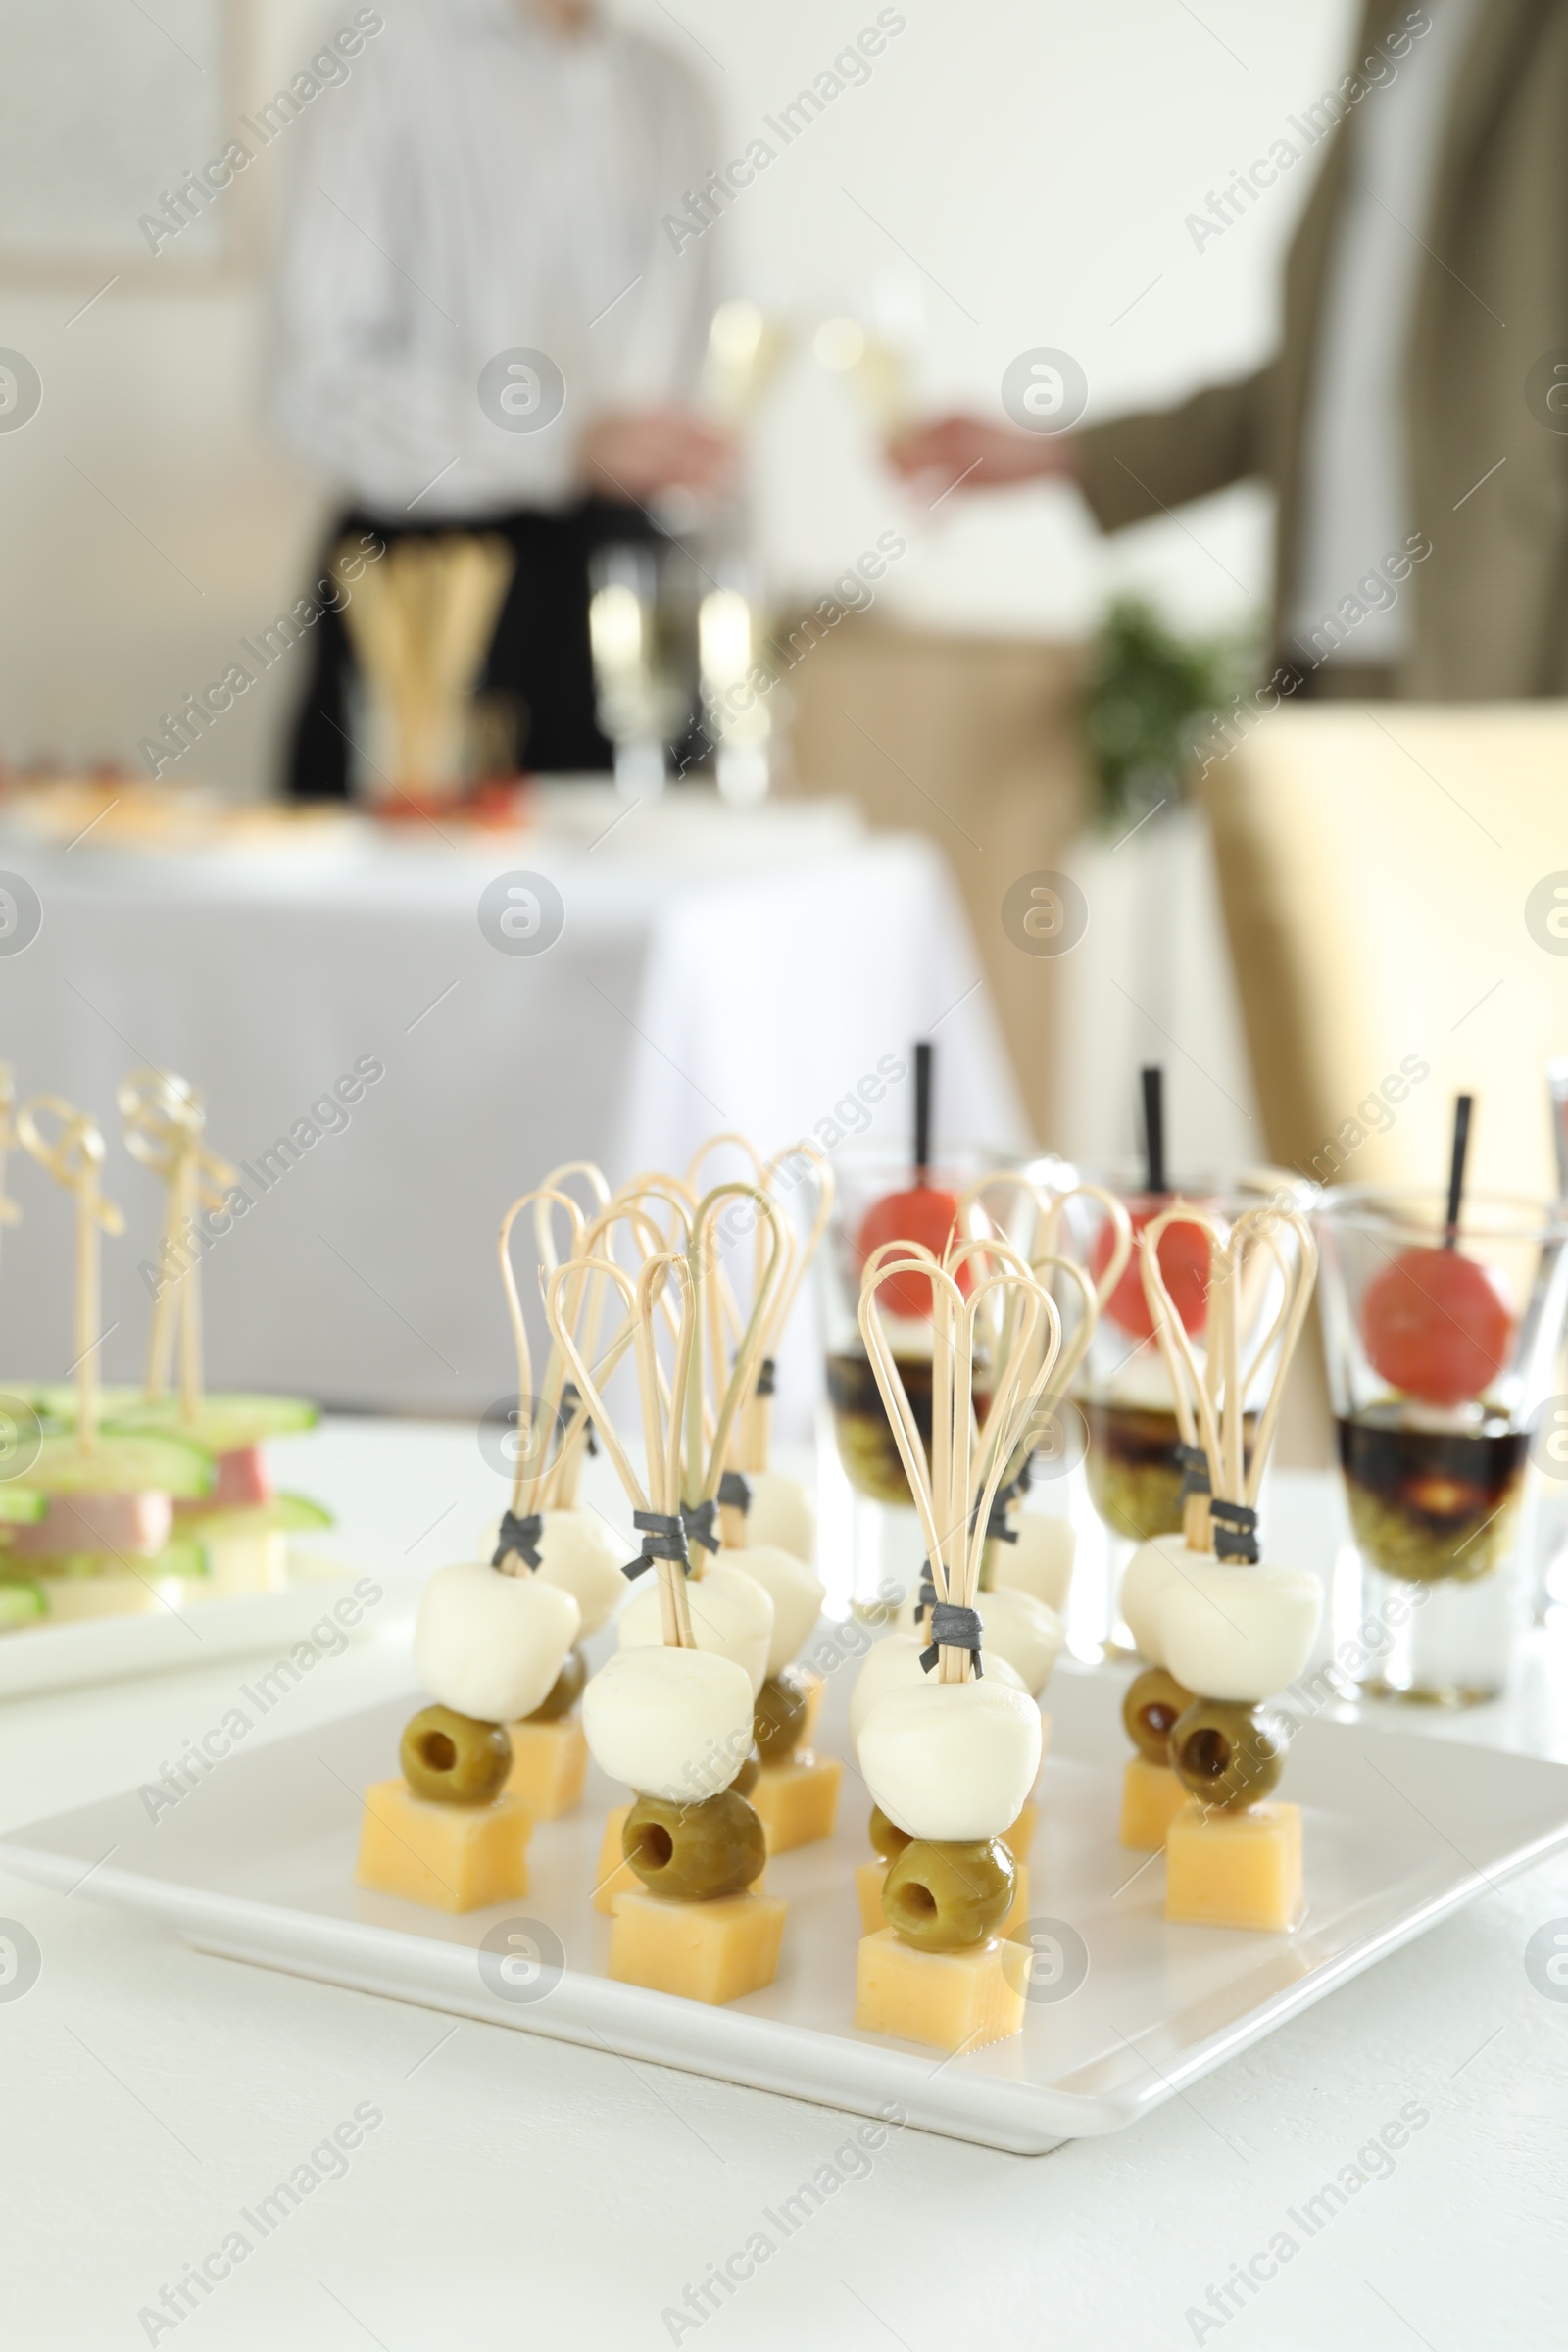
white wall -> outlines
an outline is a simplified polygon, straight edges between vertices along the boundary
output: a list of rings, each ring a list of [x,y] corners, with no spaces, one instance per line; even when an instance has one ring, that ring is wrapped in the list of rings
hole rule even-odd
[[[1198,253],[1183,219],[1333,78],[1348,23],[1347,0],[1316,14],[1274,0],[1126,0],[1112,12],[1046,0],[901,0],[907,21],[864,87],[848,91],[758,180],[732,220],[740,275],[804,318],[877,298],[925,313],[917,384],[929,400],[997,405],[1002,368],[1023,347],[1052,344],[1074,352],[1089,374],[1092,416],[1169,394],[1260,358],[1274,334],[1274,277],[1312,166],[1304,162],[1223,238]],[[296,592],[323,513],[320,495],[270,444],[258,406],[266,328],[262,286],[253,275],[218,291],[113,290],[69,327],[92,284],[0,289],[0,344],[26,352],[45,379],[44,408],[24,432],[0,435],[0,757],[133,760],[136,741],[185,692],[221,673],[233,646]],[[1194,626],[1246,616],[1262,592],[1267,520],[1258,495],[1245,490],[1102,548],[1067,493],[1042,491],[920,515],[888,479],[840,384],[802,365],[784,381],[758,437],[756,502],[768,564],[780,588],[814,586],[899,519],[913,543],[887,592],[890,607],[948,625],[1031,634],[1083,629],[1114,584],[1137,580]],[[871,0],[799,0],[787,11],[741,0],[619,0],[709,75],[738,147],[877,16]],[[280,664],[206,743],[207,772],[245,789],[266,789],[296,680]],[[268,93],[308,55],[316,27],[353,14],[309,0],[252,0],[255,48],[245,104]],[[247,175],[270,204],[289,155],[284,138]],[[38,102],[12,78],[0,113]]]

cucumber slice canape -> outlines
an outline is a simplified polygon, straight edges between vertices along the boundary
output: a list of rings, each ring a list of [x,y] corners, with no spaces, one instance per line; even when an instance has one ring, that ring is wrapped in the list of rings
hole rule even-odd
[[[317,1425],[319,1408],[306,1399],[276,1396],[242,1394],[216,1394],[203,1396],[193,1420],[185,1420],[178,1396],[167,1396],[152,1403],[137,1396],[112,1415],[117,1428],[164,1431],[186,1439],[217,1454],[241,1450],[278,1437],[296,1434]]]
[[[109,1494],[164,1493],[177,1499],[197,1499],[211,1491],[216,1471],[210,1452],[187,1439],[155,1431],[127,1430],[105,1424],[90,1451],[81,1451],[75,1432],[46,1435],[25,1475],[28,1487],[44,1494]]]

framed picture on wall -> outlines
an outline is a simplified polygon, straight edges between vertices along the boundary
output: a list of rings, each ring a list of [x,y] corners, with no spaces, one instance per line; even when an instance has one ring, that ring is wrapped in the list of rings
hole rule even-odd
[[[0,0],[0,281],[15,285],[74,282],[114,272],[145,285],[223,275],[251,254],[254,207],[225,148],[238,136],[247,0]]]

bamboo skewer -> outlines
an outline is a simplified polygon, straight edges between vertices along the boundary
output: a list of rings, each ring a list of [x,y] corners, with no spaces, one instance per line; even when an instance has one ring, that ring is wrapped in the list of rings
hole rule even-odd
[[[45,1095],[32,1098],[17,1114],[16,1129],[19,1142],[49,1174],[72,1194],[75,1204],[75,1359],[73,1366],[77,1382],[77,1450],[84,1455],[96,1449],[99,1415],[98,1348],[102,1344],[100,1297],[101,1233],[122,1236],[125,1228],[122,1213],[100,1191],[100,1173],[105,1154],[103,1136],[93,1120],[60,1097]],[[60,1120],[62,1130],[51,1143],[37,1123],[43,1115]]]
[[[679,1526],[681,1509],[682,1421],[679,1401],[686,1392],[696,1332],[696,1305],[689,1264],[683,1254],[662,1253],[647,1257],[634,1282],[615,1261],[602,1257],[579,1261],[620,1293],[633,1328],[647,1465],[645,1488],[611,1418],[597,1381],[582,1354],[566,1313],[566,1292],[577,1266],[559,1266],[546,1287],[550,1324],[635,1513],[658,1514]],[[657,1557],[662,1639],[666,1646],[695,1647],[681,1560]],[[674,1285],[675,1343],[670,1376],[664,1380],[658,1359],[657,1304],[666,1282]]]
[[[189,1258],[179,1273],[161,1286],[154,1300],[143,1388],[150,1402],[160,1400],[167,1387],[177,1326],[181,1419],[189,1427],[197,1420],[203,1390],[200,1256],[187,1240],[198,1208],[220,1209],[227,1189],[238,1183],[238,1170],[207,1149],[204,1139],[206,1114],[202,1095],[184,1079],[149,1067],[132,1072],[116,1093],[126,1152],[164,1180],[166,1186],[160,1255],[165,1269],[183,1253]]]
[[[1006,1463],[1026,1431],[1060,1349],[1061,1326],[1055,1303],[1008,1245],[992,1242],[963,1247],[1006,1252],[1015,1264],[976,1284],[966,1300],[953,1272],[935,1265],[928,1251],[877,1252],[866,1267],[859,1301],[860,1328],[925,1538],[934,1592],[940,1603],[972,1611],[980,1585],[986,1531]],[[923,1447],[876,1298],[885,1283],[911,1272],[930,1275],[933,1314],[933,1410],[930,1454]],[[995,1302],[1014,1335],[1007,1358],[994,1366],[985,1433],[976,1428],[973,1400],[976,1327],[993,1315],[992,1294],[1017,1284],[1022,1295],[1010,1316],[1001,1297]],[[974,1662],[969,1649],[938,1642],[938,1672],[943,1683],[971,1680]],[[1044,1319],[1048,1342],[1036,1361],[1035,1337]]]

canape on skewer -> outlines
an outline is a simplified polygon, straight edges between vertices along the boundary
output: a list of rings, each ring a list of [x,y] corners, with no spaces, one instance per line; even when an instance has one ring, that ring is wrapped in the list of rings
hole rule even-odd
[[[650,1254],[634,1283],[610,1259],[588,1261],[622,1297],[634,1334],[648,1470],[645,1487],[616,1432],[568,1316],[569,1267],[557,1270],[547,1293],[553,1329],[633,1507],[644,1552],[626,1571],[643,1579],[643,1590],[621,1614],[619,1649],[588,1684],[582,1710],[588,1745],[601,1769],[631,1786],[634,1797],[619,1819],[620,1863],[636,1883],[627,1888],[613,1872],[598,1897],[612,1903],[609,1973],[618,1980],[717,2004],[769,1984],[776,1969],[785,1915],[784,1902],[755,1890],[767,1859],[760,1821],[738,1785],[752,1747],[754,1705],[772,1631],[772,1603],[741,1571],[696,1573],[687,1534],[699,1504],[683,1502],[683,1410],[693,1374],[698,1314],[691,1262],[685,1251]],[[659,1360],[657,1315],[666,1291],[674,1344],[667,1381]],[[652,1603],[657,1638],[646,1640],[640,1618],[627,1628],[632,1611]]]
[[[1000,1271],[971,1279],[967,1298],[957,1276],[925,1256],[884,1254],[866,1270],[859,1323],[925,1537],[934,1592],[914,1680],[893,1666],[859,1725],[858,1752],[888,1856],[880,1902],[886,1925],[862,1937],[858,1958],[856,2024],[954,2051],[1006,2037],[1021,2027],[1028,1955],[1004,1935],[1018,1897],[1019,1866],[1003,1838],[1017,1821],[1035,1781],[1043,1748],[1039,1711],[1028,1693],[983,1671],[984,1625],[975,1604],[992,1504],[1060,1350],[1060,1319],[1047,1292],[1012,1251],[991,1245]],[[877,1305],[881,1288],[919,1279],[929,1286],[933,1335],[933,1416],[929,1453],[923,1446]],[[1004,1310],[994,1329],[988,1409],[977,1430],[973,1398],[978,1318],[994,1302]]]
[[[1275,1799],[1288,1739],[1287,1727],[1265,1704],[1298,1676],[1309,1659],[1321,1612],[1321,1586],[1305,1572],[1264,1564],[1258,1548],[1256,1500],[1279,1414],[1288,1368],[1309,1302],[1317,1256],[1309,1229],[1294,1210],[1250,1210],[1231,1225],[1178,1204],[1149,1224],[1139,1242],[1152,1310],[1176,1382],[1185,1388],[1207,1459],[1210,1492],[1203,1512],[1213,1548],[1201,1551],[1171,1536],[1145,1544],[1129,1565],[1122,1601],[1141,1650],[1158,1662],[1133,1681],[1123,1716],[1142,1753],[1128,1766],[1122,1842],[1165,1846],[1167,1918],[1282,1931],[1296,1925],[1304,1902],[1300,1808]],[[1201,1226],[1209,1251],[1210,1371],[1204,1376],[1170,1298],[1157,1250],[1163,1227],[1178,1220]],[[1280,1354],[1249,1462],[1244,1462],[1244,1409],[1251,1367],[1241,1362],[1244,1285],[1259,1254],[1278,1279],[1279,1302],[1257,1359],[1278,1340]],[[1166,1763],[1156,1760],[1163,1733]]]
[[[362,1886],[459,1913],[519,1897],[528,1890],[526,1852],[534,1818],[508,1785],[514,1759],[507,1722],[530,1717],[557,1683],[579,1633],[580,1615],[571,1595],[529,1575],[483,1563],[459,1563],[434,1572],[421,1596],[415,1637],[415,1662],[432,1702],[411,1718],[400,1742],[401,1775],[368,1789],[356,1880]]]
[[[819,1618],[825,1588],[808,1561],[795,1550],[758,1540],[751,1513],[737,1504],[745,1481],[731,1468],[748,1417],[755,1416],[761,1358],[781,1328],[779,1301],[793,1297],[801,1259],[787,1221],[761,1188],[741,1184],[714,1187],[700,1203],[693,1220],[689,1252],[699,1332],[694,1357],[701,1370],[687,1387],[686,1460],[697,1464],[697,1505],[689,1520],[693,1543],[711,1550],[715,1513],[724,1538],[714,1556],[717,1568],[739,1572],[761,1588],[772,1603],[772,1624],[753,1718],[758,1769],[746,1791],[762,1824],[771,1855],[827,1838],[834,1828],[842,1772],[840,1760],[814,1752],[812,1735],[821,1697],[821,1677],[796,1662]],[[751,1309],[743,1329],[719,1251],[720,1237],[738,1218],[754,1221],[758,1236]],[[725,1352],[730,1329],[738,1338],[732,1363]],[[702,1606],[701,1587],[691,1594],[693,1608]]]

